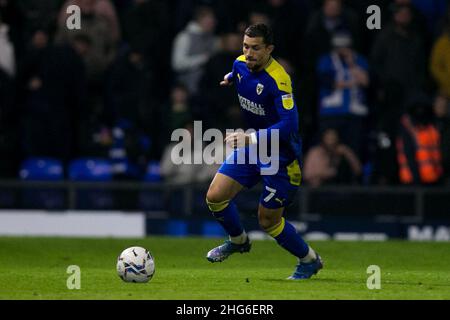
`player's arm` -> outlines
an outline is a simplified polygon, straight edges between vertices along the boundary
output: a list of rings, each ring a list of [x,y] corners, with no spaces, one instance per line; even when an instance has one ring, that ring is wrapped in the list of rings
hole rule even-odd
[[[280,118],[279,122],[276,123],[267,129],[268,131],[268,138],[270,139],[271,134],[273,130],[278,130],[280,139],[283,140],[288,141],[291,135],[291,134],[299,132],[298,116],[297,107],[291,89],[289,92],[283,91],[278,91],[275,97],[275,104],[277,112]]]
[[[223,81],[220,82],[220,85],[223,86],[228,86],[232,85],[233,81],[233,72],[229,72],[231,73],[226,74],[224,77]]]
[[[232,147],[236,148],[259,143],[262,132],[267,133],[264,138],[268,141],[271,141],[272,134],[274,130],[278,130],[279,134],[279,139],[288,142],[292,134],[293,135],[298,134],[299,128],[297,107],[293,96],[289,77],[281,82],[286,83],[286,86],[280,85],[285,90],[281,90],[277,87],[273,92],[274,104],[280,119],[278,122],[263,131],[259,130],[251,134],[247,134],[239,132],[231,134],[226,137],[225,142]]]
[[[236,60],[233,64],[232,71],[226,74],[223,79],[220,83],[220,86],[231,86],[234,81],[235,72],[235,68]]]
[[[288,142],[291,136],[297,134],[299,130],[297,108],[292,95],[281,91],[275,100],[276,107],[281,120],[267,129],[257,131],[250,134],[246,134],[241,132],[232,133],[225,138],[225,142],[230,146],[234,148],[238,148],[252,144],[257,144],[260,140],[263,131],[264,133],[266,141],[271,141],[272,134],[274,130],[278,130],[279,134],[279,139]]]

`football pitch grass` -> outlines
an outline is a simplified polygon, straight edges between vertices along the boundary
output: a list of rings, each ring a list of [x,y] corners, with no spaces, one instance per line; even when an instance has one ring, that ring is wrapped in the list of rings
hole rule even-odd
[[[224,262],[212,264],[205,259],[206,253],[223,239],[153,237],[142,239],[77,239],[55,238],[23,238],[5,237],[0,239],[0,299],[140,299],[163,300],[255,300],[352,299],[450,299],[450,245],[445,243],[389,241],[385,242],[311,242],[312,246],[320,253],[324,261],[325,268],[310,280],[292,281],[286,279],[294,270],[296,259],[279,247],[275,241],[253,241],[252,252],[245,254],[235,254]],[[123,249],[136,245],[149,249],[155,258],[156,271],[152,280],[147,284],[124,283],[116,274],[116,258]],[[367,286],[367,269],[372,264],[381,268],[381,289],[369,290]],[[69,276],[66,269],[71,265],[78,265],[81,271],[81,289],[69,290],[66,283]]]

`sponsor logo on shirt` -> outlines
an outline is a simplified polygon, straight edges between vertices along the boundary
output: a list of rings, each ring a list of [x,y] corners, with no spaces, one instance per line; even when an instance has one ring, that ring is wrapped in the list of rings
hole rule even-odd
[[[284,109],[289,110],[290,110],[294,107],[294,103],[293,96],[292,94],[287,94],[282,96],[282,102]]]
[[[265,116],[265,111],[261,104],[256,103],[246,98],[239,95],[238,96],[240,104],[243,109],[260,116]]]

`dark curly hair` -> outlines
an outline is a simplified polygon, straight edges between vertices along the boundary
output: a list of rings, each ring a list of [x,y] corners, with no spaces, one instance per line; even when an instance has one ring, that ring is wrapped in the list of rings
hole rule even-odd
[[[251,38],[260,37],[262,37],[265,44],[268,45],[273,45],[274,41],[274,38],[272,29],[268,26],[264,24],[256,24],[248,27],[245,31],[245,35]]]

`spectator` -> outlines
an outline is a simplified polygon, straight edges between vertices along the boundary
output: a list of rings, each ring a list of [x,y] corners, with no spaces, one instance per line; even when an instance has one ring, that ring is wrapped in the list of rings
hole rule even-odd
[[[230,123],[229,110],[230,106],[238,104],[235,89],[231,87],[225,88],[218,86],[218,82],[220,82],[224,75],[230,71],[236,58],[242,54],[242,37],[238,34],[232,33],[221,36],[221,50],[212,57],[205,66],[205,71],[200,84],[202,98],[203,110],[199,116],[205,121],[207,126],[221,129],[232,128],[234,124]]]
[[[0,17],[0,69],[11,77],[14,77],[15,73],[15,67],[16,67],[15,63],[14,46],[9,37],[9,26],[2,21],[1,14]]]
[[[212,55],[217,51],[219,43],[214,34],[216,22],[214,14],[211,8],[207,7],[199,7],[196,10],[193,20],[189,22],[186,28],[175,37],[172,53],[172,67],[176,74],[176,80],[186,86],[191,94],[198,94],[198,85],[203,73],[205,65]]]
[[[129,180],[140,179],[145,171],[150,155],[151,140],[145,133],[133,123],[125,119],[120,119],[112,129],[112,144],[108,154],[113,164],[113,170],[114,178],[118,180]]]
[[[220,34],[225,33],[235,32],[237,28],[241,31],[240,25],[244,31],[247,26],[247,22],[250,11],[254,5],[254,1],[230,0],[215,0],[211,1],[214,6],[215,12],[217,16],[218,25],[217,26],[217,30]],[[181,0],[182,3],[186,0]]]
[[[3,2],[0,6],[0,153],[3,157],[0,157],[0,178],[16,178],[20,161],[20,145],[21,147],[19,124],[22,116],[20,110],[16,105],[17,99],[16,95],[17,91],[15,46],[10,37],[11,36],[10,27],[2,19],[2,13],[4,9]],[[20,46],[24,46],[21,42]]]
[[[314,70],[317,63],[317,59],[331,50],[331,41],[332,35],[338,32],[347,32],[351,34],[355,48],[359,50],[359,44],[360,40],[358,19],[354,12],[343,6],[342,1],[340,0],[325,0],[321,9],[313,14],[310,19],[305,33],[306,53],[305,61],[310,70]]]
[[[170,62],[172,31],[171,24],[166,22],[172,20],[169,9],[169,2],[164,0],[132,0],[133,5],[129,10],[125,12],[123,21],[124,37],[126,41],[132,48],[137,49],[142,53],[147,64],[154,74],[158,74],[158,89],[150,91],[151,95],[161,101],[169,94],[170,88],[170,72],[166,72],[170,67]]]
[[[436,28],[437,32],[436,35],[438,36],[447,29],[448,31],[448,25],[450,25],[450,6],[448,3],[447,6],[446,10],[443,11],[443,16],[437,21]]]
[[[372,69],[377,78],[380,90],[379,94],[380,100],[380,112],[378,115],[379,125],[381,129],[388,132],[389,136],[393,137],[400,117],[404,110],[405,98],[412,95],[421,90],[424,85],[426,73],[426,58],[424,45],[419,34],[411,28],[412,15],[410,7],[405,5],[395,7],[395,11],[392,22],[380,32],[374,44],[371,54],[371,61]]]
[[[25,45],[24,31],[26,22],[26,18],[19,2],[20,1],[8,0],[0,0],[0,21],[1,21],[8,26],[8,35],[9,41],[13,44],[14,48],[15,60],[17,61],[21,59],[24,53]]]
[[[437,39],[433,47],[430,62],[430,70],[432,75],[438,86],[439,94],[449,99],[450,97],[450,22],[446,27],[443,34]]]
[[[249,26],[247,25],[262,24],[271,25],[270,16],[268,10],[268,9],[263,6],[259,5],[254,5],[250,10],[248,16],[248,23],[245,25],[240,25],[241,30],[240,28],[241,33],[245,32],[245,29]]]
[[[441,5],[438,0],[425,1],[429,3],[424,5],[419,3],[424,1],[408,0],[394,0],[390,7],[391,11],[394,15],[396,12],[398,7],[404,6],[409,8],[411,15],[410,29],[411,29],[421,37],[423,42],[427,42],[428,34],[433,35],[431,25],[427,26],[428,21],[424,14],[427,10],[440,10]],[[438,16],[434,17],[429,17],[429,19],[436,19],[434,22],[438,21]],[[422,13],[419,8],[424,11]],[[433,14],[430,11],[429,14]],[[430,30],[427,28],[430,27]]]
[[[108,26],[108,30],[112,39],[112,41],[117,42],[120,40],[121,36],[120,26],[115,8],[111,0],[67,0],[62,6],[59,15],[58,20],[58,24],[60,28],[66,27],[66,21],[68,16],[67,12],[67,7],[71,5],[75,5],[79,6],[83,14],[86,16],[93,14],[94,16],[103,18],[106,22]],[[84,19],[82,19],[82,23],[84,23]]]
[[[39,29],[45,28],[50,38],[54,38],[58,23],[58,16],[60,13],[61,7],[66,0],[42,0],[38,1],[30,0],[20,0],[20,6],[23,11],[24,20],[24,40],[28,43],[29,39],[34,35],[36,30]],[[65,26],[65,19],[64,24]]]
[[[328,129],[323,132],[321,139],[321,143],[317,146],[310,149],[305,158],[304,173],[304,178],[307,183],[313,187],[317,187],[326,184],[346,184],[357,183],[362,171],[362,167],[358,158],[351,149],[339,142],[339,136],[336,130],[332,129]]]
[[[327,128],[333,128],[337,130],[343,143],[347,145],[361,157],[362,151],[362,145],[364,141],[364,120],[368,113],[365,89],[369,86],[368,64],[365,58],[355,52],[352,48],[352,41],[349,34],[341,33],[333,36],[332,41],[333,49],[329,54],[325,55],[319,60],[317,69],[320,86],[319,110],[320,114],[320,131],[322,132]]]
[[[2,155],[0,158],[0,178],[16,178],[17,174],[18,164],[20,163],[19,156],[19,148],[20,144],[18,134],[18,120],[20,115],[14,106],[14,79],[0,67],[0,154]]]
[[[438,33],[438,23],[445,13],[448,4],[448,0],[430,0],[426,1],[418,0],[397,0],[396,3],[402,2],[406,4],[410,4],[413,8],[417,23],[417,28],[424,30],[424,35],[430,34],[432,40]]]
[[[438,96],[435,100],[433,107],[434,115],[436,119],[436,127],[440,133],[441,139],[441,146],[442,160],[444,172],[444,179],[447,185],[450,184],[450,99],[444,96]]]
[[[153,138],[153,154],[155,155],[155,159],[161,159],[161,156],[164,150],[171,139],[172,132],[179,128],[183,128],[186,123],[193,120],[191,101],[187,88],[181,84],[176,84],[172,89],[168,100],[160,105],[156,108],[154,117],[148,120],[154,123],[155,121],[160,125],[152,125],[151,137]]]
[[[166,141],[169,141],[172,133],[175,129],[181,128],[188,122],[192,120],[192,114],[191,110],[189,93],[186,87],[181,84],[177,84],[179,85],[174,86],[170,96],[170,100],[165,105],[161,107],[161,114],[164,118],[162,121],[166,126],[165,134],[163,139]]]
[[[399,166],[399,176],[401,184],[414,184],[433,185],[439,183],[443,175],[441,144],[441,137],[439,132],[433,122],[434,118],[432,108],[428,101],[422,98],[413,98],[407,105],[408,111],[402,117],[400,123],[400,129],[396,144],[397,148],[397,158]]]
[[[347,32],[351,34],[354,46],[359,51],[359,28],[358,19],[354,12],[344,6],[341,0],[324,0],[321,7],[316,11],[312,13],[306,27],[305,35],[302,41],[305,45],[304,47],[303,62],[301,66],[302,70],[300,86],[301,95],[298,96],[298,102],[302,107],[302,121],[305,121],[304,130],[308,133],[318,132],[318,127],[317,110],[318,84],[316,80],[316,69],[318,60],[321,56],[330,52],[332,48],[331,43],[331,38],[334,33],[341,32]],[[307,145],[313,144],[308,139],[308,135],[305,141]]]
[[[21,68],[18,80],[20,87],[20,103],[23,107],[22,117],[23,143],[25,156],[46,156],[60,158],[67,161],[74,157],[76,150],[75,140],[80,116],[83,112],[82,108],[85,104],[86,83],[85,68],[82,58],[90,50],[90,41],[80,34],[74,38],[72,46],[58,46],[46,45],[43,36],[38,42],[39,36],[33,38],[35,44],[44,46],[30,51],[30,56],[25,59],[26,63]]]
[[[116,51],[116,46],[118,38],[111,21],[111,9],[105,11],[106,13],[99,13],[99,8],[108,8],[108,1],[104,0],[80,0],[76,3],[80,6],[81,12],[82,29],[69,30],[66,26],[65,21],[67,14],[64,6],[61,12],[59,30],[56,37],[57,44],[72,44],[75,38],[80,34],[89,39],[91,48],[83,57],[85,62],[87,75],[90,85],[95,87],[100,86],[103,79],[104,72],[109,65],[114,59]]]
[[[161,161],[161,174],[164,178],[166,182],[174,184],[182,184],[208,181],[214,177],[215,172],[206,163],[202,162],[202,164],[194,164],[194,159],[198,158],[203,159],[203,142],[202,144],[202,148],[198,149],[194,147],[194,139],[197,138],[201,139],[201,137],[195,137],[193,133],[193,125],[190,121],[185,124],[184,128],[189,132],[189,138],[188,143],[190,143],[190,148],[186,148],[181,153],[180,150],[174,149],[180,142],[174,142],[170,144],[165,148]],[[180,156],[178,160],[182,160],[182,164],[175,163],[172,155],[173,151],[175,156]]]
[[[270,24],[273,30],[276,51],[276,55],[290,61],[295,66],[299,66],[304,50],[303,44],[301,40],[304,35],[306,21],[305,10],[298,10],[295,6],[295,1],[287,0],[267,0],[270,14]]]
[[[152,89],[153,82],[151,72],[148,67],[144,54],[138,49],[131,48],[130,50],[118,58],[112,65],[107,75],[105,101],[107,112],[111,114],[112,124],[121,119],[126,119],[139,127],[144,127],[145,114],[150,107],[150,100],[147,95]]]
[[[82,157],[105,158],[109,157],[109,153],[111,146],[112,148],[113,140],[112,129],[108,126],[98,121],[95,121],[95,117],[89,117],[86,121],[80,124],[78,141],[79,143],[79,156]]]

